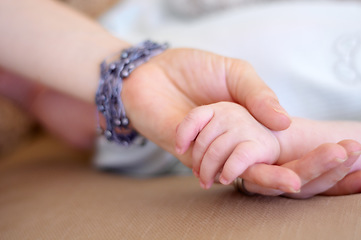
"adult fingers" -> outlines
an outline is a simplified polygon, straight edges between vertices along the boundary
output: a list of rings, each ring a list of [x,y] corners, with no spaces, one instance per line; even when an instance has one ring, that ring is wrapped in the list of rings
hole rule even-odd
[[[300,194],[294,195],[286,194],[286,196],[297,198],[308,198],[326,191],[334,186],[341,180],[350,172],[351,168],[358,159],[360,155],[361,145],[354,141],[350,140],[346,140],[338,143],[338,145],[343,147],[347,153],[347,160],[344,162],[324,173],[318,177],[310,181],[303,186]]]
[[[276,130],[277,131],[286,129],[290,126],[291,120],[288,114],[280,104],[275,94],[256,73],[256,72],[250,64],[244,61],[235,59],[228,58],[226,61],[227,83],[230,92],[235,101],[246,107],[259,122],[272,130]]]
[[[301,158],[281,165],[292,170],[299,175],[302,181],[302,185],[304,185],[310,181],[315,179],[325,173],[334,168],[338,166],[347,160],[347,153],[345,149],[341,145],[334,143],[327,143],[321,145]]]
[[[360,156],[361,152],[361,144],[355,141],[351,140],[345,140],[338,143],[347,148],[350,160],[347,161],[346,166],[352,167],[350,171],[356,170],[356,172],[352,172],[344,177],[343,179],[339,181],[333,186],[322,194],[327,195],[341,195],[352,194],[361,192],[361,170],[360,172],[361,158]]]
[[[244,184],[248,191],[266,195],[281,195],[285,193],[293,193],[292,197],[301,197],[301,195],[296,195],[305,184],[343,163],[347,157],[347,154],[345,150],[341,145],[335,144],[323,144],[300,159],[289,162],[281,166],[263,166],[258,164],[249,168],[242,176],[246,180]],[[285,171],[286,169],[298,176],[299,183],[295,177]],[[289,184],[287,184],[287,177],[290,179]],[[278,175],[282,177],[277,177]]]
[[[250,192],[263,195],[274,196],[283,194],[284,192],[293,193],[299,192],[301,187],[301,180],[297,174],[290,169],[275,165],[272,165],[260,163],[259,164],[255,164],[247,169],[242,175],[242,177],[244,180],[244,187]]]
[[[326,191],[322,193],[322,195],[331,196],[346,195],[350,194],[361,193],[361,170],[358,170],[358,171],[350,173],[351,174],[346,175],[343,179],[336,183],[336,184]]]
[[[350,169],[350,167],[348,167],[343,164],[341,164],[341,165],[316,178],[315,180],[309,182],[302,187],[302,191],[300,193],[292,194],[285,194],[283,195],[289,197],[294,198],[309,198],[316,195],[321,193],[324,192],[332,187],[349,173]]]

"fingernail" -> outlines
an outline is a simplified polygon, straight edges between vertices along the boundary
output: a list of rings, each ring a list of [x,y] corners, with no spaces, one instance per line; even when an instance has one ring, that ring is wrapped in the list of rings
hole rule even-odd
[[[284,115],[289,118],[290,118],[288,114],[285,109],[281,106],[277,100],[274,99],[270,101],[270,103],[274,111],[276,111],[276,112]]]
[[[270,104],[271,106],[274,110],[275,111],[279,113],[286,114],[287,114],[285,110],[286,109],[283,109],[277,100],[273,99],[271,101],[270,99]]]
[[[348,168],[349,168],[355,163],[356,159],[351,157],[352,158],[348,158],[348,160],[343,163],[343,166],[347,167]],[[351,156],[354,154],[350,153],[350,157]]]
[[[297,190],[292,187],[288,186],[286,187],[280,187],[279,189],[284,192],[289,193],[300,193],[300,189]]]
[[[288,116],[288,115],[284,109],[280,107],[276,107],[278,108],[273,108],[274,110],[275,111],[284,115]]]
[[[197,171],[193,169],[192,171],[195,177],[199,178],[199,172],[197,172]]]
[[[200,184],[201,188],[206,189],[207,189],[205,184],[201,181],[200,180]]]
[[[360,155],[361,153],[361,151],[357,151],[355,152],[351,152],[349,156],[352,158],[345,159],[350,161],[345,161],[343,164],[344,166],[349,168],[350,167],[355,163],[356,159],[351,157],[356,157]]]
[[[357,151],[356,152],[352,152],[349,154],[353,156],[357,156],[361,155],[361,151]]]
[[[213,184],[213,182],[210,182],[205,184],[205,189],[210,189]]]
[[[177,145],[175,149],[177,154],[181,155],[182,153],[182,149],[178,146]]]
[[[221,176],[219,180],[221,184],[226,185],[228,185],[230,182],[227,180],[222,176]]]
[[[336,158],[335,161],[339,163],[343,163],[349,158],[343,158],[345,159],[341,158]]]

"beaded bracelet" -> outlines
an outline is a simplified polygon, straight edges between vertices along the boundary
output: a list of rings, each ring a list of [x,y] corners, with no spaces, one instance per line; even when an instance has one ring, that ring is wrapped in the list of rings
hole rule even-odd
[[[100,64],[100,76],[99,85],[95,97],[95,102],[97,106],[98,114],[102,114],[105,119],[106,125],[105,129],[101,127],[98,118],[98,127],[107,139],[116,143],[127,146],[133,143],[138,135],[136,131],[129,126],[129,121],[127,117],[121,97],[122,83],[136,67],[148,61],[152,57],[159,54],[169,47],[167,44],[160,44],[147,40],[133,47],[121,51],[119,59],[108,64],[106,59]]]

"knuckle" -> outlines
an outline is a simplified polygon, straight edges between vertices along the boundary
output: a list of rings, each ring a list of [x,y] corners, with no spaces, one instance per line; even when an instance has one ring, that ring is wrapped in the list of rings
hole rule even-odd
[[[245,71],[252,70],[253,70],[253,67],[251,63],[245,60],[239,59],[238,62],[241,67],[242,65],[242,67]]]
[[[193,122],[197,121],[198,117],[198,109],[193,109],[185,116],[184,121],[185,122]]]
[[[220,162],[222,159],[222,154],[220,153],[222,153],[221,149],[217,148],[219,147],[211,146],[207,151],[205,155],[205,157],[208,161],[215,162]]]
[[[193,162],[197,163],[196,164],[196,166],[199,166],[201,160],[206,150],[206,143],[197,139],[193,147],[192,156]]]
[[[196,152],[205,152],[208,146],[206,139],[205,139],[200,136],[199,135],[196,139],[194,146],[195,153]]]
[[[222,173],[225,177],[225,178],[229,179],[233,179],[239,176],[242,173],[238,173],[238,171],[236,171],[236,169],[229,166],[225,166],[222,172]]]
[[[236,160],[237,160],[238,163],[242,163],[242,164],[253,161],[252,160],[252,158],[249,152],[245,151],[246,150],[241,147],[237,147],[233,153],[232,152],[232,157]]]
[[[251,157],[249,153],[243,149],[236,148],[234,152],[233,152],[225,165],[224,170],[225,175],[226,175],[231,178],[236,177],[242,174],[244,170],[245,170],[254,162]]]

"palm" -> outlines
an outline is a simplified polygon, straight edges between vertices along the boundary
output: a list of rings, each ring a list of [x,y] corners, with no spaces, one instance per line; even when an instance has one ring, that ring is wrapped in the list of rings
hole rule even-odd
[[[276,96],[258,76],[252,67],[244,61],[228,58],[204,51],[189,49],[170,49],[148,62],[132,73],[129,80],[125,81],[123,95],[124,102],[131,121],[136,129],[146,137],[174,155],[175,137],[176,127],[190,110],[197,106],[223,101],[230,101],[238,103],[247,108],[259,122],[273,130],[284,130],[290,125],[290,120],[279,105]],[[182,162],[189,166],[191,161],[187,154],[179,157]]]
[[[124,86],[123,97],[127,108],[131,109],[129,116],[136,129],[146,137],[170,152],[174,153],[175,135],[176,127],[190,110],[196,106],[224,100],[232,100],[231,94],[228,90],[225,79],[225,74],[224,62],[225,58],[204,52],[192,50],[180,51],[175,50],[164,53],[161,58],[154,58],[150,63],[143,66],[143,71],[136,71],[131,75],[132,79],[125,81]],[[185,154],[183,162],[188,164],[187,156]]]

